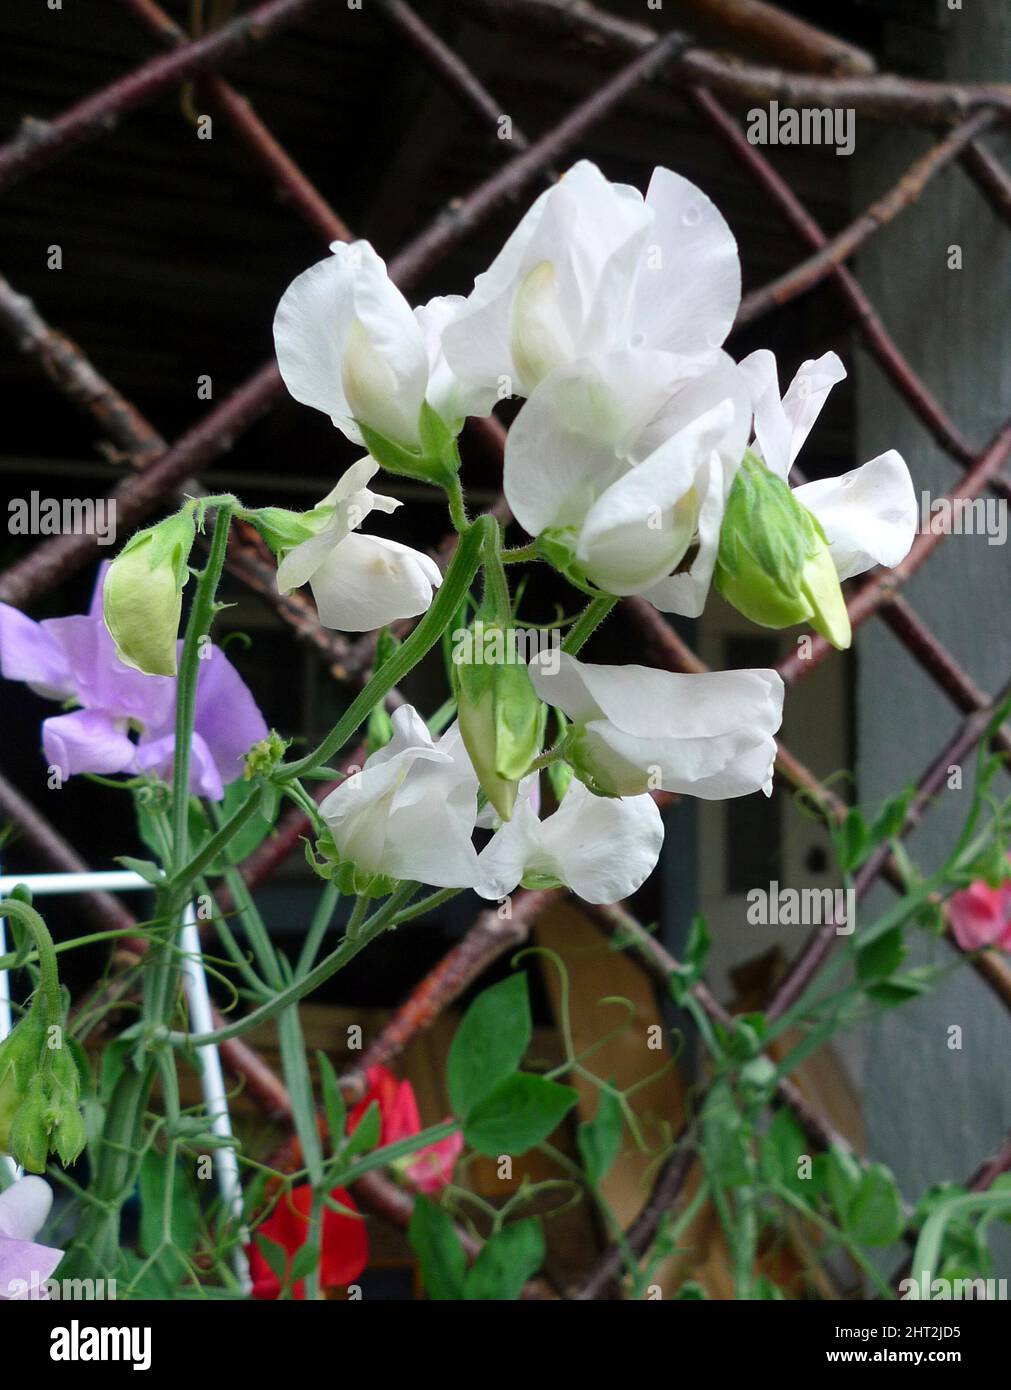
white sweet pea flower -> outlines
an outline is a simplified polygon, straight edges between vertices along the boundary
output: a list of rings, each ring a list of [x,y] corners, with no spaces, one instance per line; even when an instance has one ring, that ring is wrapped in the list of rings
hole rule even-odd
[[[918,522],[916,498],[908,468],[898,451],[891,450],[838,477],[817,480],[792,489],[797,500],[815,516],[822,528],[840,581],[860,574],[878,564],[892,568],[907,555],[916,533]],[[757,445],[767,467],[786,483],[795,459],[814,424],[833,385],[846,378],[845,366],[833,351],[803,363],[781,400],[775,356],[768,350],[758,350],[742,361],[739,367],[750,384],[753,397]]]
[[[716,558],[724,502],[747,443],[751,421],[748,386],[730,357],[719,351],[709,369],[689,380],[682,378],[678,359],[663,351],[627,350],[568,364],[545,378],[519,413],[505,444],[504,492],[514,515],[530,534],[543,538],[541,550],[564,569],[616,595],[643,594],[659,607],[697,617],[702,610]],[[674,574],[691,550],[684,572]]]
[[[404,296],[389,279],[385,264],[368,242],[331,243],[331,255],[296,277],[281,298],[274,318],[274,338],[280,372],[290,393],[301,402],[323,410],[353,442],[364,442],[356,421],[363,422],[390,439],[409,446],[418,444],[420,412],[428,381],[428,355],[420,328]]]
[[[471,887],[477,876],[477,857],[471,839],[476,824],[478,783],[455,724],[435,743],[414,707],[405,705],[392,714],[393,736],[390,742],[369,757],[360,772],[352,775],[322,801],[320,808],[342,862],[353,866],[359,883],[377,876],[418,881],[438,887]]]
[[[726,799],[761,789],[770,795],[776,746],[773,736],[781,724],[784,686],[776,671],[756,669],[700,674],[676,674],[636,665],[617,666],[586,664],[562,653],[555,674],[537,657],[528,666],[535,688],[545,702],[562,709],[572,722],[564,753],[580,779],[605,796],[632,796],[658,789],[709,799]]]
[[[456,308],[453,299],[436,300],[416,312],[389,278],[385,264],[367,241],[331,244],[331,255],[296,277],[281,298],[274,318],[274,338],[279,370],[289,391],[298,401],[326,412],[351,441],[367,445],[386,467],[413,477],[452,473],[451,442],[473,405],[449,370],[441,351],[441,329]],[[484,396],[475,403],[487,414]]]
[[[369,631],[426,611],[443,578],[437,564],[426,555],[390,539],[356,533],[357,529],[373,510],[390,513],[402,504],[396,499],[374,493],[366,486],[379,467],[370,456],[349,467],[331,493],[313,510],[317,516],[333,511],[317,533],[285,553],[276,573],[279,592],[284,593],[309,582],[323,626],[343,631]]]
[[[637,890],[656,866],[665,833],[660,812],[651,796],[596,797],[580,781],[572,780],[557,811],[540,821],[532,798],[524,797],[518,802],[511,821],[501,827],[478,856],[479,876],[475,886],[480,896],[500,901],[520,883],[530,887],[566,886],[585,901],[596,904],[617,902]]]
[[[457,377],[476,392],[487,392],[491,400],[508,394],[527,395],[553,370],[584,356],[632,347],[660,349],[679,357],[682,374],[691,374],[711,359],[728,334],[740,301],[740,270],[735,239],[712,202],[690,182],[664,168],[655,169],[645,199],[637,189],[608,181],[594,164],[583,160],[534,202],[488,270],[476,278],[473,291],[443,334],[446,359]]]

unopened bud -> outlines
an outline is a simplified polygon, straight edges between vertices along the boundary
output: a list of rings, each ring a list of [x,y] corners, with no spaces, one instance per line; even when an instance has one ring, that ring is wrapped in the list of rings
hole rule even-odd
[[[473,629],[472,659],[455,663],[459,727],[463,741],[487,799],[504,822],[511,818],[520,781],[541,750],[546,719],[546,708],[537,696],[525,664],[512,659],[505,628],[478,622]]]
[[[820,523],[798,500],[788,485],[749,451],[735,477],[724,515],[714,581],[724,598],[751,620],[765,627],[783,628],[806,622],[840,650],[848,647],[853,637],[838,576]]]
[[[177,670],[176,645],[181,614],[182,592],[188,577],[188,559],[196,529],[190,510],[185,510],[132,537],[110,566],[103,589],[103,613],[106,626],[116,645],[118,657],[126,665],[150,675],[173,676]]]

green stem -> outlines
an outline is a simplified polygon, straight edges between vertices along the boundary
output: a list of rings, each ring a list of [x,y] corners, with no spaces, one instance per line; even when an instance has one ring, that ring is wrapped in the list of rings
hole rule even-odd
[[[259,798],[254,795],[247,798],[207,841],[198,853],[175,872],[168,885],[170,891],[185,898],[185,889],[204,873],[231,841],[242,827],[259,810]]]
[[[326,882],[324,886],[311,923],[302,947],[296,967],[296,975],[302,975],[311,968],[323,939],[331,923],[340,899],[339,889],[331,882]]]
[[[538,559],[539,555],[536,543],[532,542],[524,546],[511,549],[504,549],[501,556],[503,564],[521,563]]]
[[[479,517],[464,534],[435,600],[416,628],[392,656],[369,680],[327,737],[310,754],[278,770],[277,780],[286,781],[299,776],[327,762],[339,752],[364,722],[375,705],[414,668],[439,640],[443,632],[454,619],[478,569],[486,538],[492,528],[497,529],[499,523],[490,517]]]
[[[8,898],[0,902],[0,918],[9,917],[31,936],[35,944],[40,976],[40,986],[49,1019],[52,1024],[58,1023],[62,1013],[59,977],[56,950],[53,940],[43,919],[34,908],[18,899]]]
[[[509,587],[501,557],[501,529],[496,522],[494,529],[489,531],[484,546],[484,575],[486,604],[490,607],[496,622],[504,628],[510,627],[512,622],[512,602]]]
[[[469,524],[466,513],[466,509],[462,487],[458,475],[447,488],[447,495],[451,520],[454,527],[461,535],[467,530]]]
[[[376,1150],[347,1168],[338,1170],[335,1180],[345,1187],[372,1170],[387,1166],[393,1162],[452,1135],[461,1127],[456,1120],[448,1120],[429,1127],[414,1135]]]
[[[975,1192],[956,1197],[939,1205],[925,1221],[916,1244],[911,1264],[911,1273],[918,1282],[920,1299],[930,1299],[930,1290],[947,1226],[955,1219],[979,1212],[985,1213],[992,1209],[995,1215],[1004,1215],[1011,1210],[1011,1193],[1004,1191]],[[923,1281],[928,1286],[924,1290]]]
[[[365,921],[370,898],[361,894],[356,900],[346,927],[346,938],[353,941],[357,938]]]
[[[196,695],[203,639],[207,636],[213,619],[216,592],[223,568],[231,519],[231,504],[224,503],[217,509],[208,562],[201,574],[187,625],[177,681],[173,780],[172,825],[173,870],[177,873],[185,864],[188,853],[188,833],[189,777]]]
[[[570,655],[576,655],[596,629],[610,613],[618,602],[616,597],[607,594],[593,598],[573,625],[562,644],[562,651]]]
[[[283,987],[284,980],[273,943],[241,873],[234,865],[226,864],[224,868],[223,875],[262,975],[272,989]],[[221,811],[216,803],[207,802],[207,811],[214,824],[220,832],[224,824]],[[255,795],[247,799],[254,804],[257,800]]]

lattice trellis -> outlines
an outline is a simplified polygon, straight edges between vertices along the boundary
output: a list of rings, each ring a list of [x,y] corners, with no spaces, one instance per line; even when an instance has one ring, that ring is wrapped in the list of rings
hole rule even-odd
[[[789,71],[738,63],[701,48],[682,32],[664,32],[612,15],[585,0],[461,0],[466,9],[572,40],[623,64],[553,127],[531,142],[514,126],[511,158],[442,212],[388,263],[391,277],[405,290],[458,246],[499,207],[550,174],[553,162],[641,85],[671,83],[771,203],[808,253],[796,267],[743,299],[738,327],[826,282],[832,284],[858,334],[900,396],[962,473],[945,499],[954,506],[989,490],[1007,501],[1011,487],[1001,471],[1011,451],[1011,420],[977,453],[907,361],[845,262],[879,229],[911,205],[933,177],[958,160],[996,213],[1011,226],[1011,176],[979,139],[1011,115],[1011,86],[918,82],[877,74],[866,54],[759,0],[689,0],[688,7],[793,68]],[[327,243],[353,234],[218,67],[294,22],[323,0],[268,0],[193,42],[153,0],[119,0],[168,50],[49,121],[26,120],[17,136],[0,150],[0,190],[106,132],[122,117],[183,82],[198,80],[202,98],[250,152],[292,209]],[[114,491],[119,523],[129,530],[179,490],[195,491],[198,474],[283,395],[282,381],[272,360],[174,442],[169,444],[64,335],[49,326],[31,304],[0,277],[0,320],[23,352],[36,359],[62,393],[93,417],[134,470]],[[836,107],[938,129],[938,139],[893,188],[837,235],[828,236],[723,105],[719,98]],[[900,566],[847,586],[852,626],[878,615],[966,719],[918,781],[903,834],[918,826],[952,763],[959,763],[978,745],[1002,696],[992,698],[963,670],[899,592],[944,537],[924,531]],[[350,1095],[360,1093],[366,1066],[393,1058],[494,960],[525,939],[539,913],[563,890],[517,892],[510,921],[486,910],[445,958],[416,986],[344,1081]],[[309,600],[276,592],[273,560],[252,528],[239,526],[229,554],[229,569],[319,652],[337,680],[360,685],[371,667],[372,639],[351,640],[321,627]],[[503,108],[469,68],[404,0],[368,0],[474,119],[494,128]],[[44,541],[0,576],[0,599],[24,607],[95,558],[94,537],[67,535]],[[16,823],[39,859],[54,869],[79,873],[86,867],[75,849],[2,777],[0,811]],[[619,605],[653,664],[674,671],[702,671],[706,667],[647,602],[633,596]],[[687,1144],[673,1151],[626,1240],[636,1254],[645,1252],[686,1179],[694,1156]],[[221,1047],[227,1064],[268,1115],[283,1119],[291,1112],[282,1083],[247,1044],[234,1039]],[[619,934],[646,971],[665,982],[678,963],[621,906],[587,909],[604,931]],[[784,1013],[816,974],[837,940],[832,921],[814,931],[786,972],[767,1008],[771,1019]],[[310,823],[292,809],[241,870],[251,888],[266,880],[299,843]],[[836,819],[845,814],[844,804],[781,744],[777,770]],[[358,1184],[366,1203],[403,1226],[410,1217],[411,1199],[386,1179],[371,1173]],[[816,1145],[846,1144],[787,1079],[778,1091]],[[594,1298],[604,1294],[624,1267],[621,1251],[611,1246],[571,1297]],[[884,845],[862,867],[855,885],[861,898],[880,877],[901,888],[897,865]],[[983,952],[973,967],[1011,1009],[1011,971],[1001,958]],[[778,667],[787,686],[801,680],[833,650],[816,636],[808,658],[792,652]],[[129,930],[133,920],[119,901],[97,892],[88,907],[105,924]],[[981,1190],[1011,1166],[1011,1136],[969,1181]],[[470,423],[500,453],[505,431],[495,420]],[[710,1017],[727,1021],[723,1007],[699,984],[696,998]],[[1011,753],[1011,735],[1005,727],[994,741]],[[129,942],[135,961],[146,943]],[[501,497],[494,514],[509,517]],[[361,762],[357,748],[344,765]]]

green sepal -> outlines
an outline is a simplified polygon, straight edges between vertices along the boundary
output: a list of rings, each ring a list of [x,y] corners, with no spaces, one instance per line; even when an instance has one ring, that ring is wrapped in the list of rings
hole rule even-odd
[[[460,461],[455,436],[426,400],[422,405],[419,421],[420,448],[415,449],[392,440],[360,421],[355,421],[369,454],[388,472],[445,488],[453,484],[459,471]]]
[[[604,593],[590,581],[583,568],[576,558],[575,549],[577,533],[574,527],[548,528],[538,535],[535,542],[537,554],[559,572],[575,587],[593,599]]]

